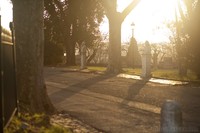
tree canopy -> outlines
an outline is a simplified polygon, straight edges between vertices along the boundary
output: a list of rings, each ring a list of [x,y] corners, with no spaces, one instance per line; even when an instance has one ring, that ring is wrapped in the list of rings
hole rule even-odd
[[[75,63],[75,45],[79,46],[84,42],[88,47],[92,47],[92,46],[96,40],[100,37],[99,26],[103,19],[103,15],[104,13],[103,8],[101,4],[98,0],[86,0],[83,2],[80,0],[45,0],[45,23],[46,35],[47,39],[45,40],[50,40],[47,38],[51,38],[50,41],[58,44],[58,42],[62,44],[66,50],[67,56],[67,60],[66,58],[67,65],[74,65]]]

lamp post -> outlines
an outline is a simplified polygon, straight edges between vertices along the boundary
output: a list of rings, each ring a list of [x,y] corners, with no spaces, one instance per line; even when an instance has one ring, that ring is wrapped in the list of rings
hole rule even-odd
[[[132,35],[132,39],[134,36],[134,31],[135,23],[133,22],[131,23]]]

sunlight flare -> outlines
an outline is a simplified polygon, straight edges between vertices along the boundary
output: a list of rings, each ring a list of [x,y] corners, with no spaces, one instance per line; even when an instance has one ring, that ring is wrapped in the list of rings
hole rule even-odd
[[[167,27],[167,23],[168,23],[175,20],[175,10],[177,6],[177,0],[141,0],[141,1],[138,5],[127,17],[124,21],[122,25],[122,42],[128,42],[131,36],[132,32],[131,27],[131,23],[134,22],[135,24],[134,34],[136,39],[140,42],[145,42],[145,40],[148,40],[153,43],[166,42],[170,41],[169,40],[170,32],[168,28]],[[132,1],[133,0],[118,0],[117,3],[118,7],[117,8],[118,12],[122,12]],[[104,24],[103,26],[102,24],[102,31],[104,31],[104,34],[107,30],[108,26]],[[105,23],[107,23],[107,20],[105,20]]]
[[[10,2],[6,0],[4,1],[2,1],[0,5],[0,10],[1,20],[1,24],[3,27],[8,29],[9,27],[9,22],[11,22],[13,18],[12,17],[12,4],[10,4]]]

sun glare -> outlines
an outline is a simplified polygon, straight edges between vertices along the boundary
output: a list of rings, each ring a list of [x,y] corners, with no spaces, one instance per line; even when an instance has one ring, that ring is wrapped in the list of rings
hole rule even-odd
[[[138,42],[144,42],[147,40],[150,42],[154,43],[163,42],[168,42],[169,40],[170,32],[165,24],[171,21],[175,20],[175,9],[177,6],[177,0],[141,0],[141,1],[135,9],[127,16],[122,25],[122,42],[127,42],[129,41],[132,34],[131,23],[135,23],[134,32],[134,36]],[[12,6],[9,2],[4,0],[0,5],[1,9],[0,13],[2,14],[2,25],[7,28],[9,27],[9,22],[12,21]],[[118,0],[117,3],[117,8],[118,12],[122,12],[133,0]],[[101,31],[105,34],[107,34],[109,29],[108,28],[108,22],[105,18],[105,22],[101,25]]]
[[[167,42],[170,40],[168,39],[170,34],[168,28],[166,27],[166,23],[175,20],[175,9],[177,5],[177,0],[141,0],[141,1],[138,5],[127,17],[124,21],[122,25],[122,41],[125,42],[129,41],[132,32],[131,29],[131,24],[133,21],[135,25],[134,30],[134,35],[136,39],[140,42],[144,42],[146,40],[157,43],[162,42]],[[122,12],[128,4],[132,2],[134,0],[118,0],[117,7],[118,12]],[[104,27],[107,28],[107,26]]]
[[[12,4],[9,4],[11,3],[7,0],[3,0],[2,2],[1,0],[0,9],[1,21],[1,25],[5,28],[9,28],[9,22],[13,21],[12,20]]]

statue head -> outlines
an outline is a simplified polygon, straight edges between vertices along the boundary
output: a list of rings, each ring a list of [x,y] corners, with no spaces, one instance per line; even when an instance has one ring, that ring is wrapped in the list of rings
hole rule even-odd
[[[149,41],[145,41],[145,46],[149,46],[149,44],[150,46]]]
[[[151,52],[151,47],[148,41],[146,41],[145,44],[145,52],[146,54],[150,54]]]

